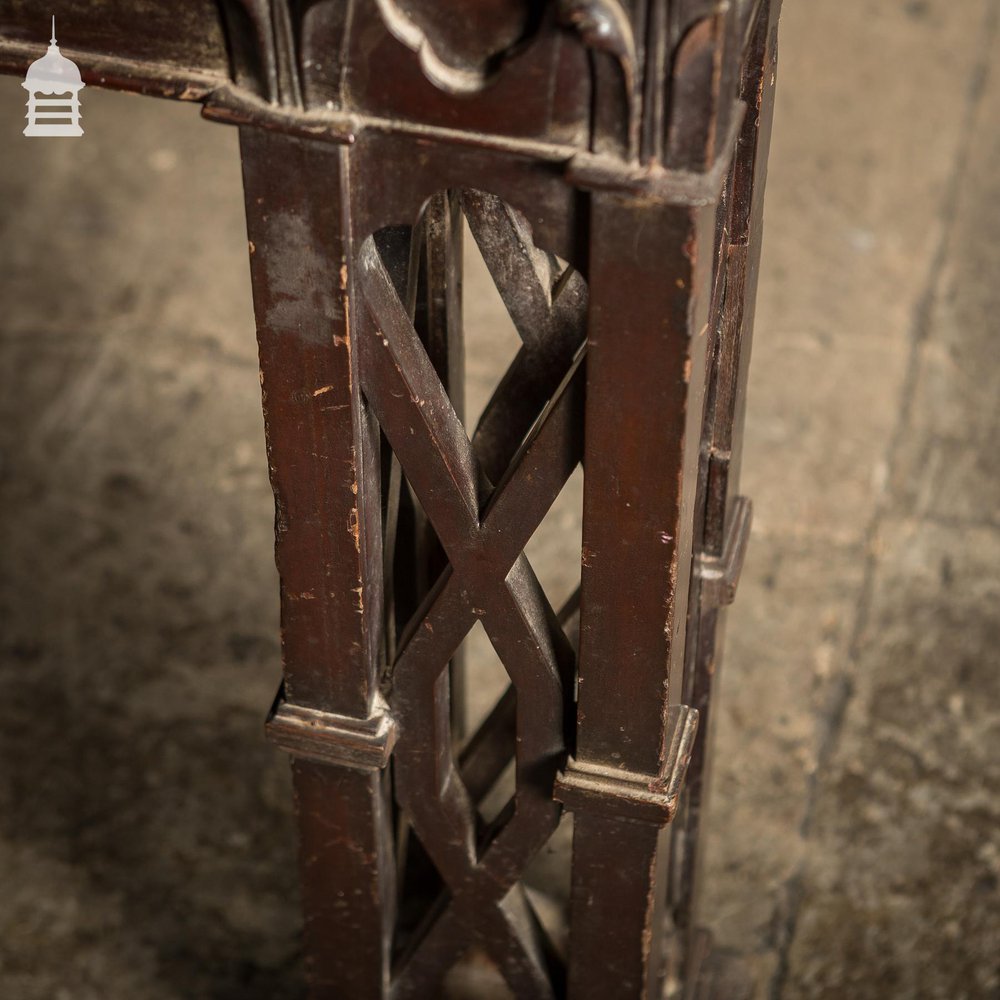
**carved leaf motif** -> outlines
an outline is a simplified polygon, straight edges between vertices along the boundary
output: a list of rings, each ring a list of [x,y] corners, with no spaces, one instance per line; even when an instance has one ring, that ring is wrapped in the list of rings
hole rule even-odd
[[[627,127],[629,154],[633,157],[637,150],[639,119],[638,94],[636,88],[638,65],[635,41],[631,19],[618,0],[559,0],[558,11],[560,21],[578,32],[584,44],[593,49],[608,53],[620,65],[628,123]]]
[[[543,0],[397,0],[376,0],[383,19],[392,34],[418,54],[424,74],[440,88],[457,93],[477,91],[487,84],[506,55],[534,32],[545,5]]]

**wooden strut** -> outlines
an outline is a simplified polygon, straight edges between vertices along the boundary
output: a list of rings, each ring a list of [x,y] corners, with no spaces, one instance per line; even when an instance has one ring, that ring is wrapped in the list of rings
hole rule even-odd
[[[204,117],[238,125],[281,595],[283,682],[266,724],[269,737],[292,756],[303,896],[306,968],[311,1000],[404,1000],[440,996],[450,969],[473,950],[489,958],[518,1000],[738,997],[749,984],[739,967],[714,958],[697,914],[713,696],[725,606],[733,600],[749,535],[751,506],[737,489],[772,104],[779,0],[516,0],[466,3],[459,19],[441,0],[227,0],[171,4],[171,30],[158,42],[128,10],[109,16],[100,3],[71,0],[72,57],[86,82],[202,102]],[[464,230],[474,238],[523,343],[475,427],[465,430],[461,257]],[[570,476],[583,464],[584,488],[580,589],[561,607],[553,607],[524,551]],[[574,816],[567,945],[524,877],[567,813]],[[465,718],[463,639],[480,622],[511,681],[479,727]],[[21,73],[37,53],[26,12],[0,21],[0,69]],[[486,807],[512,769],[514,782],[500,811]]]

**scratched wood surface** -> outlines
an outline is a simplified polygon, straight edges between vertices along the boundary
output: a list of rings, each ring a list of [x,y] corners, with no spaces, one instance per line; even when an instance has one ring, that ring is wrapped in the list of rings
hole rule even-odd
[[[314,999],[432,997],[464,954],[485,954],[517,998],[693,996],[746,983],[713,972],[696,920],[700,796],[708,757],[699,718],[709,707],[720,606],[733,598],[750,518],[735,477],[754,292],[778,5],[767,0],[602,0],[350,3],[243,0],[180,3],[162,45],[129,5],[76,0],[64,15],[85,81],[202,102],[205,117],[239,125],[281,601],[284,681],[269,715],[268,733],[293,756],[310,989]],[[522,344],[473,428],[464,425],[460,244],[467,223]],[[579,464],[585,467],[581,588],[556,606],[543,588],[524,550]],[[553,922],[528,890],[524,874],[556,830],[565,809],[574,815],[571,903]],[[466,718],[462,643],[481,625],[510,682],[481,723]],[[32,57],[32,11],[15,2],[0,15],[0,66],[19,73]],[[690,760],[693,794],[679,807]]]

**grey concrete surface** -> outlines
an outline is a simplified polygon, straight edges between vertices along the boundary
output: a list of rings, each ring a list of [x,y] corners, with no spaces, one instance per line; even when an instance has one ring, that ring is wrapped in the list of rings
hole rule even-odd
[[[754,539],[729,630],[722,682],[704,922],[751,967],[759,998],[990,998],[1000,996],[1000,470],[995,443],[1000,429],[1000,71],[996,0],[786,0],[744,474],[756,511]],[[262,740],[261,722],[278,680],[276,591],[235,133],[200,121],[196,109],[86,89],[82,141],[24,140],[19,81],[0,79],[0,701],[0,999],[9,1000],[278,1000],[301,997],[300,932],[287,763]],[[470,409],[474,411],[514,345],[487,277],[469,259]],[[567,591],[578,576],[579,478],[567,490],[528,552],[549,592]],[[452,983],[455,995],[474,995],[475,975]],[[480,643],[484,690],[497,681]]]

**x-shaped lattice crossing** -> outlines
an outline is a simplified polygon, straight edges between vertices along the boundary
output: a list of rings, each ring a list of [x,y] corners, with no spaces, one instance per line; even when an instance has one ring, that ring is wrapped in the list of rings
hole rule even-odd
[[[560,811],[551,794],[553,778],[564,754],[564,712],[573,672],[573,652],[522,550],[582,457],[583,357],[579,354],[539,415],[537,385],[517,418],[529,431],[494,489],[438,377],[395,288],[373,238],[367,240],[360,254],[360,282],[370,320],[359,333],[360,366],[364,393],[441,542],[449,562],[401,640],[392,671],[391,704],[401,732],[395,758],[396,796],[447,886],[449,896],[400,968],[393,997],[423,997],[470,945],[479,944],[491,955],[518,998],[552,997],[539,929],[519,881],[527,864],[554,831]],[[516,795],[484,835],[477,835],[477,811],[452,755],[447,664],[476,620],[481,621],[511,679],[517,698]],[[518,382],[507,377],[493,402],[511,414]],[[575,330],[563,334],[580,342],[583,317]]]

